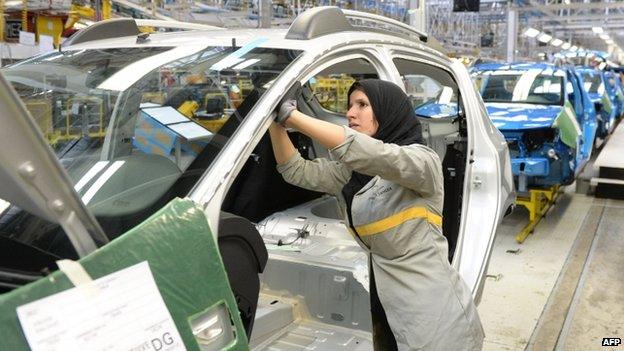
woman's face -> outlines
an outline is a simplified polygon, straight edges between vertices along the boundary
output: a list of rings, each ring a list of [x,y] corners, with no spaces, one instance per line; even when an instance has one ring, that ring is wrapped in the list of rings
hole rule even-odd
[[[349,97],[349,108],[346,115],[350,128],[372,137],[377,131],[379,126],[377,120],[375,119],[373,111],[368,98],[364,92],[360,90],[354,90]]]

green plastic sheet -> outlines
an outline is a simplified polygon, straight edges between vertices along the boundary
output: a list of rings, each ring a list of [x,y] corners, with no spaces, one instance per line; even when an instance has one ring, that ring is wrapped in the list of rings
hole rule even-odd
[[[581,135],[581,130],[576,117],[573,107],[570,102],[566,102],[563,108],[557,117],[555,121],[555,125],[560,131],[560,137],[563,143],[572,148],[576,148],[577,144],[577,140]]]
[[[200,350],[190,327],[189,318],[205,311],[211,307],[224,302],[230,312],[236,337],[224,350],[248,350],[246,336],[221,258],[202,209],[190,200],[175,199],[165,207],[141,224],[79,261],[93,280],[146,260],[149,264],[160,293],[188,350]],[[49,276],[0,296],[0,350],[29,351],[29,347],[20,325],[16,311],[16,307],[74,287],[61,271],[56,271]]]

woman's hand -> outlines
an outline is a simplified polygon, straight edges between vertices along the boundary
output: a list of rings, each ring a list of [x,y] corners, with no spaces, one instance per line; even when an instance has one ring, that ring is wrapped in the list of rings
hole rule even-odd
[[[297,104],[296,100],[292,99],[288,99],[290,100],[286,100],[281,104],[277,114],[276,121],[278,123],[283,126],[285,125],[287,119],[291,116],[292,112],[296,111],[297,109]]]

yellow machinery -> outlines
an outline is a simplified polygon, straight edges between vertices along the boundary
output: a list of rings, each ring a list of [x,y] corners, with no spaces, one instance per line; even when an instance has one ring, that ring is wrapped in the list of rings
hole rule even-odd
[[[199,118],[194,118],[195,121],[213,133],[217,133],[221,128],[227,121],[228,117],[222,113],[221,116],[217,116],[218,118],[211,119]],[[215,93],[207,93],[205,96],[204,106],[208,106],[210,101],[213,99],[217,99],[224,102],[223,109],[228,108],[227,102],[228,100],[226,94],[221,92]]]
[[[65,29],[72,28],[81,18],[96,21],[110,19],[111,17],[111,10],[112,8],[110,0],[102,0],[102,9],[101,18],[97,18],[98,14],[96,14],[95,9],[92,7],[76,3],[72,3],[69,14],[68,18],[65,24]],[[99,1],[101,0],[94,0]]]
[[[348,90],[355,81],[356,80],[349,76],[342,76],[339,78],[317,78],[316,83],[312,84],[311,87],[319,102],[322,106],[332,111],[342,113],[346,112],[348,104],[348,95],[347,97]]]
[[[517,235],[515,240],[519,243],[523,243],[527,237],[531,234],[538,223],[555,203],[556,200],[560,193],[561,188],[558,184],[549,188],[543,189],[529,189],[529,197],[518,197],[516,201],[517,204],[525,207],[529,212],[529,222]]]
[[[0,43],[1,43],[5,41],[5,23],[4,14],[5,0],[0,0]]]
[[[77,121],[77,123],[72,123],[72,107],[76,104],[82,104],[89,109],[89,114],[96,117],[98,121],[94,129],[92,125],[88,126],[88,133],[90,137],[105,137],[103,102],[100,98],[91,97],[85,98],[81,98],[68,99],[67,109],[65,117],[64,125],[54,125],[52,118],[52,106],[49,100],[45,99],[36,99],[26,100],[25,104],[27,108],[36,121],[40,129],[50,144],[54,146],[57,142],[81,138],[82,132],[82,121]]]
[[[238,80],[237,84],[239,87],[241,91],[242,96],[247,96],[254,88],[254,86],[251,80],[252,79],[244,79],[242,78]]]
[[[65,127],[64,131],[60,130],[55,130],[51,138],[49,138],[52,144],[62,140],[78,139],[81,135],[82,131],[76,131],[76,129],[81,128],[83,123],[75,123],[81,127],[76,127],[72,125],[70,116],[72,115],[72,110],[76,104],[82,104],[91,110],[90,114],[95,114],[98,120],[95,131],[92,131],[89,125],[88,132],[90,137],[105,137],[104,119],[103,103],[102,99],[95,97],[79,97],[68,99],[67,104],[67,112],[65,120]]]
[[[53,134],[52,111],[52,107],[50,101],[46,99],[33,99],[24,101],[27,108],[30,113],[34,118],[37,124],[42,132],[48,139]]]
[[[58,47],[64,29],[63,22],[61,16],[56,16],[40,14],[36,16],[36,27],[37,41],[40,35],[45,35],[53,37],[54,45]]]
[[[199,105],[196,101],[190,100],[186,101],[179,106],[177,110],[182,114],[188,118],[192,118],[199,107]]]
[[[21,30],[24,31],[28,31],[28,0],[22,0],[22,15]]]

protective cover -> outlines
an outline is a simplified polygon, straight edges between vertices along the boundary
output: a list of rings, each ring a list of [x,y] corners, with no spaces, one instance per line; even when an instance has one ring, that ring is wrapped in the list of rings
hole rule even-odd
[[[576,148],[578,138],[581,134],[581,130],[576,117],[573,107],[568,100],[555,121],[556,127],[560,129],[560,133],[561,141],[569,147],[572,148]]]
[[[193,335],[188,319],[224,300],[230,312],[235,331],[236,339],[223,350],[248,350],[245,332],[237,311],[237,307],[219,254],[206,218],[201,208],[190,200],[174,199],[166,206],[144,222],[100,249],[79,261],[94,280],[101,277],[135,264],[147,260],[164,301],[188,350],[200,350]],[[74,287],[61,271],[56,271],[49,276],[0,296],[0,349],[16,351],[30,350],[21,328],[16,311],[16,307]]]

